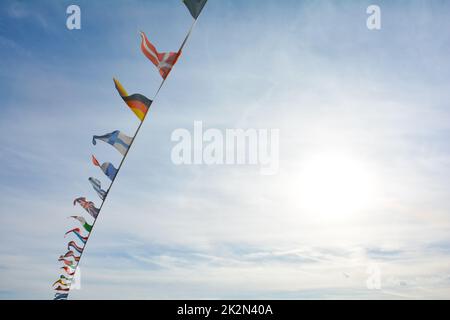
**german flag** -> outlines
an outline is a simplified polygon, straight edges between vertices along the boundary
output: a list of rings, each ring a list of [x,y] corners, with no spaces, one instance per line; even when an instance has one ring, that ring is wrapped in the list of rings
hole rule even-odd
[[[128,95],[128,93],[117,79],[113,78],[116,88],[122,98],[129,107],[136,115],[142,122],[146,114],[151,105],[152,101],[143,95],[137,94]]]

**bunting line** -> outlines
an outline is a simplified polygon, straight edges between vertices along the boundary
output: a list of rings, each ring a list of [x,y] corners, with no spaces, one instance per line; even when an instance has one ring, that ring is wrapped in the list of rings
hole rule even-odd
[[[68,251],[71,246],[79,253],[78,257],[71,255],[76,261],[65,260],[63,255],[59,260],[64,262],[65,266],[62,267],[65,271],[71,277],[68,283],[64,283],[61,279],[69,280],[69,279],[63,276],[52,285],[61,284],[55,290],[64,292],[62,293],[56,293],[54,300],[65,300],[69,297],[72,280],[76,273],[87,244],[90,238],[92,232],[104,205],[110,193],[111,189],[138,134],[147,116],[148,112],[146,112],[143,116],[126,150],[123,150],[123,156],[107,190],[98,209],[94,207],[96,210],[96,216],[92,215],[94,219],[92,225],[87,224],[84,218],[76,216],[70,216],[79,221],[88,232],[86,237],[81,236],[79,228],[74,228],[65,234],[74,233],[84,245],[80,248],[74,241],[70,241],[68,245]],[[196,16],[194,16],[189,5],[185,2],[191,2],[186,0],[182,1],[188,8],[194,20],[177,53],[179,59],[181,53],[191,34],[203,7],[207,0],[194,0],[202,3],[200,10]],[[164,76],[152,100],[152,104],[156,99],[167,78]],[[80,200],[85,198],[77,198],[75,201]],[[193,7],[199,4],[192,4]],[[65,288],[61,287],[62,284]]]

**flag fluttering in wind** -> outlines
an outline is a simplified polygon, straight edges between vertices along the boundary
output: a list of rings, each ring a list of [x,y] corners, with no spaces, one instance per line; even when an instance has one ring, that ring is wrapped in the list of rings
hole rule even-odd
[[[114,180],[118,170],[109,162],[106,162],[101,165],[100,164],[96,158],[92,154],[92,161],[94,165],[100,167],[101,169],[104,173],[110,180]]]
[[[60,279],[70,281],[68,282],[72,281],[72,278],[68,278],[63,275],[60,275]]]
[[[81,242],[82,240],[83,244],[85,244],[88,238],[89,237],[85,237],[81,235],[81,232],[79,228],[75,228],[70,230],[65,233],[65,236],[70,233],[74,233],[80,240]]]
[[[73,257],[75,261],[77,261],[76,259],[80,257],[74,255],[73,251],[71,251],[69,250],[66,254],[62,255],[61,255],[59,259],[62,260],[66,258],[68,258]]]
[[[83,252],[83,248],[78,246],[73,240],[68,243],[67,251],[68,250],[70,250],[72,248],[76,251],[81,254]]]
[[[116,88],[120,95],[124,101],[140,120],[143,121],[153,101],[143,95],[137,94],[128,95],[128,93],[117,79],[113,78]]]
[[[88,179],[94,189],[102,201],[103,200],[107,197],[106,196],[107,192],[105,190],[101,189],[101,183],[99,180],[92,177],[91,177]]]
[[[70,262],[74,265],[75,265],[74,262],[78,262],[80,258],[81,257],[71,256],[73,257],[73,261],[69,260],[68,260],[63,256],[59,256],[61,257],[57,260],[60,261],[64,261],[62,262],[66,261]],[[69,265],[68,263],[67,265]]]
[[[74,276],[75,272],[75,270],[67,266],[64,266],[60,268],[62,269],[70,276]]]
[[[94,135],[91,142],[95,145],[100,140],[109,144],[118,150],[121,155],[123,156],[117,169],[109,162],[100,164],[96,158],[92,154],[92,161],[94,165],[100,167],[103,172],[111,181],[106,191],[102,189],[102,183],[97,179],[90,176],[89,181],[92,186],[102,201],[98,209],[93,202],[88,200],[84,197],[78,197],[73,201],[74,207],[77,203],[88,212],[90,216],[94,218],[92,224],[88,223],[84,217],[79,215],[70,216],[81,224],[81,227],[72,229],[65,233],[65,237],[69,234],[73,233],[78,239],[72,240],[67,244],[67,252],[57,259],[64,264],[61,268],[64,272],[53,285],[53,289],[57,291],[54,296],[54,300],[67,300],[75,276],[81,259],[100,212],[109,194],[109,192],[116,179],[117,173],[121,168],[135,139],[138,134],[140,129],[153,102],[157,97],[167,78],[180,56],[186,43],[189,38],[199,16],[205,5],[208,0],[182,0],[194,19],[190,28],[180,46],[177,52],[158,52],[155,47],[148,39],[144,32],[140,33],[141,40],[140,49],[145,56],[155,65],[163,79],[155,93],[152,100],[141,94],[135,94],[129,95],[125,89],[117,79],[113,78],[116,89],[123,100],[138,118],[140,122],[133,136],[128,136],[118,130],[100,136]],[[82,233],[82,228],[88,233],[85,237]]]
[[[75,264],[74,262],[63,258],[59,258],[58,261],[62,261],[65,265],[71,268],[75,268]]]
[[[56,284],[60,284],[64,286],[68,286],[68,284],[63,281],[61,280],[63,279],[58,279],[60,280],[55,281],[53,285],[52,284],[53,288]]]
[[[68,257],[73,256],[73,251],[69,250],[70,251],[66,252],[67,253],[60,257]]]
[[[64,288],[60,286],[59,286],[54,290],[68,292],[70,290],[69,287]]]
[[[141,49],[144,55],[158,68],[159,72],[163,79],[166,79],[170,72],[173,67],[177,61],[181,53],[182,52],[177,52],[159,53],[151,42],[149,41],[144,32],[141,32]]]
[[[110,133],[106,134],[102,136],[95,136],[94,134],[92,142],[95,146],[96,144],[96,139],[103,141],[111,145],[117,149],[124,157],[132,141],[132,138],[124,134],[117,130]]]
[[[66,300],[68,297],[68,293],[56,293],[54,299],[55,300]]]
[[[207,1],[208,0],[183,0],[183,2],[186,6],[194,19],[197,19],[201,12]]]
[[[82,197],[79,197],[74,200],[73,204],[76,205],[77,203],[87,211],[94,219],[97,218],[99,211],[99,209],[95,207],[94,203],[91,201],[87,201],[86,198]]]
[[[80,222],[84,229],[88,232],[90,232],[92,229],[92,225],[89,225],[86,221],[84,217],[80,216],[71,216],[71,218],[73,218]]]
[[[54,282],[53,287],[58,283],[62,283],[61,284],[66,286],[72,282],[73,277],[67,278],[66,276],[62,275],[60,275],[59,278],[59,280]]]
[[[79,261],[80,256],[79,258],[79,256],[75,256],[73,251],[69,250],[65,255],[61,256],[60,255],[60,259],[68,258],[70,257],[74,257],[72,258],[76,261]]]

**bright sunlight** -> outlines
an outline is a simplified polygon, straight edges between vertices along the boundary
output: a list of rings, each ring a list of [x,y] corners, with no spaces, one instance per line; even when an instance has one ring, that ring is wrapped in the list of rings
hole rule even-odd
[[[332,152],[324,152],[311,157],[303,163],[300,178],[300,206],[306,213],[315,215],[321,218],[336,219],[348,218],[367,208],[373,203],[374,199],[375,185],[376,181],[375,176],[367,166],[360,160],[353,156]]]

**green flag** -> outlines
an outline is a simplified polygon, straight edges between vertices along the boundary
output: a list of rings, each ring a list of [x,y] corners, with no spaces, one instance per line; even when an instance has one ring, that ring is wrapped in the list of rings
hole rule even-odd
[[[183,2],[186,6],[190,12],[194,19],[197,19],[201,12],[203,8],[207,1],[208,0],[183,0]]]

